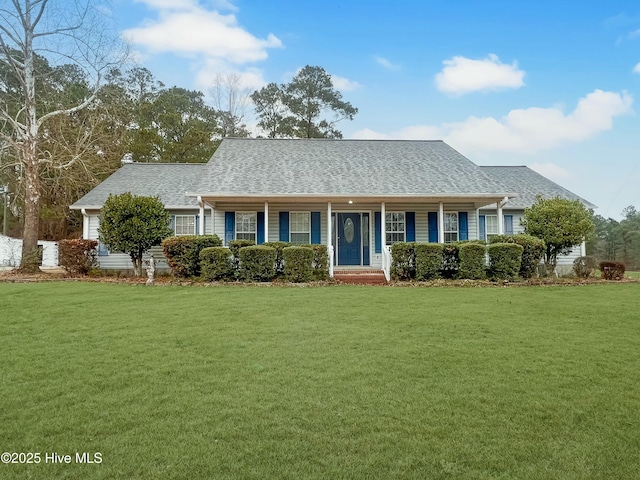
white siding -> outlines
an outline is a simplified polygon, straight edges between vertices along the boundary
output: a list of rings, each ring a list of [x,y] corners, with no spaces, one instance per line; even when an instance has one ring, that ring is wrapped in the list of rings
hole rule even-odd
[[[19,267],[22,254],[22,239],[16,239],[6,236],[0,235],[0,267]],[[57,267],[59,255],[58,248],[58,243],[54,241],[38,241],[38,245],[42,248],[42,268],[48,268]]]

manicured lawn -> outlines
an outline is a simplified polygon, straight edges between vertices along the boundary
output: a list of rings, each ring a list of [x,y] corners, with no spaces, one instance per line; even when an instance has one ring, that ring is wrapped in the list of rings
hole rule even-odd
[[[38,284],[0,284],[0,451],[42,453],[40,465],[0,465],[0,478],[253,479],[638,479],[640,462],[640,283],[567,287],[487,288],[299,287],[156,287],[79,283],[46,283]],[[75,465],[75,452],[101,452],[102,464]],[[72,455],[71,465],[44,464],[45,452]]]

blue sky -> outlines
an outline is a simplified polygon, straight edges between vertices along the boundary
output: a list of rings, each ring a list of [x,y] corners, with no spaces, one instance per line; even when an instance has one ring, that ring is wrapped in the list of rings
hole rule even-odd
[[[401,1],[213,0],[111,0],[118,28],[130,43],[136,59],[164,83],[208,92],[217,73],[237,72],[247,87],[255,89],[269,82],[285,83],[304,65],[317,65],[329,72],[346,99],[360,110],[354,121],[338,124],[346,138],[442,139],[480,165],[527,165],[599,206],[595,213],[618,219],[623,208],[631,204],[640,209],[640,122],[636,114],[636,98],[640,98],[640,4],[636,1],[597,0],[520,2],[511,0],[459,1],[421,0]]]

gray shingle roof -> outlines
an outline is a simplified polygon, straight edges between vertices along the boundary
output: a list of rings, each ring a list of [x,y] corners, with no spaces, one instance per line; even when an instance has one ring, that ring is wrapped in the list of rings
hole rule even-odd
[[[317,139],[225,139],[212,157],[198,182],[189,190],[189,194],[214,195],[371,195],[465,195],[482,194],[505,195],[513,192],[488,176],[476,165],[442,141],[333,140]]]
[[[124,165],[83,197],[72,205],[72,209],[89,208],[100,208],[104,203],[110,194],[119,194],[130,192],[135,195],[152,196],[159,196],[165,205],[169,207],[197,207],[197,199],[185,196],[185,192],[191,189],[206,168],[206,164],[133,163]]]
[[[481,166],[480,169],[493,178],[499,181],[508,188],[518,193],[518,197],[512,199],[505,205],[505,209],[517,209],[529,207],[536,201],[536,197],[540,195],[544,198],[551,198],[558,197],[573,200],[580,200],[588,209],[597,207],[591,203],[543,176],[525,166]]]

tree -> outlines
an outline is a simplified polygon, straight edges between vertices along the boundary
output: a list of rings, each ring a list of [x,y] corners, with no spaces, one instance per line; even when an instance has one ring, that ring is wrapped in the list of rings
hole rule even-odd
[[[142,272],[142,255],[153,246],[160,244],[163,239],[171,235],[172,231],[169,227],[170,217],[159,197],[134,196],[129,192],[121,195],[110,195],[101,210],[98,231],[100,241],[110,250],[123,252],[129,254],[132,262],[135,276],[140,276]]]
[[[559,198],[545,199],[539,196],[535,203],[524,211],[523,225],[526,233],[542,239],[546,243],[545,258],[545,264],[548,274],[552,274],[556,267],[558,255],[569,253],[573,247],[577,246],[588,239],[594,233],[594,223],[592,219],[592,213],[578,200],[571,200]]]
[[[218,133],[222,138],[229,137],[248,137],[250,134],[245,123],[246,110],[250,100],[250,90],[242,86],[240,74],[234,73],[223,74],[219,73],[215,76],[211,92],[213,106],[217,111],[219,119],[218,126]]]
[[[335,125],[342,120],[352,120],[359,110],[342,99],[342,94],[334,88],[330,75],[321,67],[307,65],[296,74],[290,83],[279,86],[272,83],[253,93],[251,97],[255,104],[260,127],[267,131],[270,138],[283,137],[314,138],[342,138],[342,132],[336,129]]]
[[[40,174],[43,161],[54,165],[55,159],[43,157],[40,141],[46,124],[58,116],[75,114],[88,107],[95,99],[100,84],[102,71],[112,62],[116,49],[106,43],[105,29],[101,28],[97,16],[99,9],[92,8],[89,0],[84,4],[72,2],[50,2],[46,0],[10,0],[1,5],[2,21],[0,25],[0,65],[5,74],[0,81],[2,100],[0,107],[0,120],[3,124],[0,132],[1,150],[15,160],[17,174],[20,178],[21,196],[23,203],[23,244],[21,270],[28,272],[38,272],[38,241],[42,187]],[[79,98],[54,95],[51,103],[43,100],[52,98],[48,93],[56,93],[57,77],[63,70],[51,66],[66,64],[67,73],[90,72],[85,78],[91,78],[91,85]],[[81,156],[69,160],[74,163],[83,161]]]

